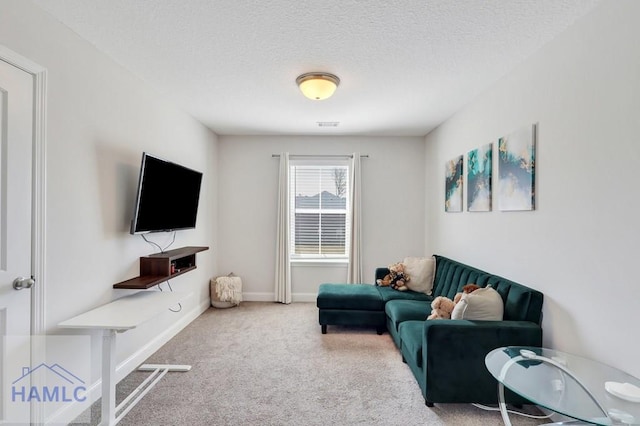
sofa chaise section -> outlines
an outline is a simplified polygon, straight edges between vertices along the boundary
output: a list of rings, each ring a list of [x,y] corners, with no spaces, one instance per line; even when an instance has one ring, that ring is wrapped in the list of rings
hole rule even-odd
[[[319,310],[319,321],[323,334],[326,334],[328,325],[354,326],[374,327],[378,334],[383,334],[386,328],[385,304],[390,300],[419,300],[430,303],[431,296],[411,291],[402,292],[386,287],[369,284],[344,284],[324,283],[319,286],[317,301],[317,306]]]
[[[319,321],[323,334],[327,334],[327,325],[360,326],[374,327],[379,334],[383,334],[385,325],[384,302],[375,286],[368,284],[340,284],[322,283],[319,288],[317,300],[317,306],[319,310]]]

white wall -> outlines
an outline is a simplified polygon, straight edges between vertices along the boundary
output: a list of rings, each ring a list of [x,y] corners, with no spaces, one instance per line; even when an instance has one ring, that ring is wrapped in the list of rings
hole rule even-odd
[[[364,281],[372,283],[374,279],[374,268],[402,260],[406,256],[423,256],[424,212],[424,140],[417,137],[324,137],[310,136],[288,137],[269,136],[261,137],[220,136],[219,141],[219,156],[218,171],[221,177],[219,184],[218,261],[220,273],[234,272],[243,278],[243,296],[249,300],[273,300],[277,201],[278,160],[271,155],[287,151],[293,154],[346,154],[357,152],[370,157],[362,159],[363,255]],[[294,301],[314,300],[318,285],[323,282],[346,282],[346,266],[307,265],[292,267],[292,290]]]
[[[426,252],[434,251],[536,288],[545,294],[543,328],[545,345],[603,361],[640,377],[637,355],[640,349],[636,326],[640,319],[640,287],[636,283],[635,264],[640,254],[638,247],[640,207],[637,172],[640,161],[638,126],[640,115],[640,28],[637,24],[640,1],[606,1],[426,137],[426,156],[428,189]],[[487,143],[494,142],[494,160],[497,139],[520,126],[534,123],[539,124],[536,171],[537,210],[532,212],[444,213],[444,165],[446,160]],[[494,178],[494,207],[496,202]]]
[[[168,311],[154,322],[118,336],[117,360],[121,365],[119,376],[126,374],[163,342],[179,331],[174,325],[182,327],[208,306],[208,279],[216,273],[215,261],[217,177],[217,136],[182,111],[175,108],[161,96],[30,2],[19,0],[1,0],[0,5],[0,43],[48,69],[48,120],[47,137],[46,274],[40,279],[46,294],[46,325],[48,333],[64,333],[56,327],[59,322],[134,291],[113,289],[111,285],[139,275],[139,257],[158,251],[137,236],[129,235],[128,230],[132,213],[142,151],[147,151],[203,172],[204,177],[197,229],[178,232],[174,246],[207,245],[212,249],[197,255],[198,269],[171,281],[174,290],[192,292],[194,296],[182,305],[182,312],[175,314]],[[95,333],[92,339],[94,350],[94,381],[99,378],[100,335]],[[148,237],[162,244],[168,243],[168,236],[160,234]],[[167,197],[167,209],[175,201]]]

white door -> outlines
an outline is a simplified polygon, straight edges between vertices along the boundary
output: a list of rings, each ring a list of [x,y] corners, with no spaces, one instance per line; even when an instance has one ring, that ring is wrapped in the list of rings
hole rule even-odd
[[[26,366],[30,365],[31,304],[32,264],[32,176],[34,81],[33,76],[5,62],[0,59],[0,324],[2,368],[0,372],[2,387],[0,391],[0,421],[15,419],[15,410],[19,409],[22,420],[29,414],[29,404],[12,404],[12,396],[6,385],[20,376],[20,366],[13,363],[21,363]]]

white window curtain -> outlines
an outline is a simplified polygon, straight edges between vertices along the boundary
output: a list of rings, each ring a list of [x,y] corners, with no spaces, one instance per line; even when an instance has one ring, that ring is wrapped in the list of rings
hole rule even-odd
[[[281,303],[290,304],[292,300],[291,289],[290,246],[290,230],[289,207],[290,198],[289,183],[289,152],[284,152],[280,156],[277,224],[277,238],[275,276],[275,301]]]
[[[352,154],[352,161],[350,171],[350,204],[351,208],[350,213],[350,233],[349,256],[349,261],[347,273],[347,283],[362,283],[361,240],[361,157],[358,152]]]

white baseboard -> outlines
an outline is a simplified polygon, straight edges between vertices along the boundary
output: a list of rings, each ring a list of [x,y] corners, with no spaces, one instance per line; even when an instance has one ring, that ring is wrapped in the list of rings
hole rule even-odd
[[[116,367],[116,378],[117,383],[133,371],[148,358],[176,335],[190,323],[210,307],[210,300],[206,299],[186,314],[170,327],[150,341]],[[50,416],[45,420],[45,424],[68,424],[81,415],[86,408],[85,404],[79,404],[73,401]],[[101,397],[101,392],[102,380],[101,379],[87,387],[87,398],[92,404]]]
[[[295,302],[316,302],[317,298],[317,293],[293,293],[292,296],[292,301]]]
[[[274,293],[265,293],[243,292],[243,301],[252,302],[272,302],[276,299]],[[292,302],[315,302],[317,298],[317,293],[292,293]]]
[[[275,300],[274,297],[274,293],[260,293],[248,292],[244,292],[242,293],[243,301],[256,302],[272,302]]]

